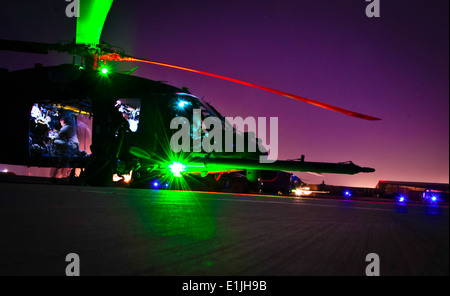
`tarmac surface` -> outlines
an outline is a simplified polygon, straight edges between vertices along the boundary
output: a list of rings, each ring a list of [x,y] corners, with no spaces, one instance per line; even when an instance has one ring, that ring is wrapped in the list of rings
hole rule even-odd
[[[65,275],[67,265],[66,256],[70,253],[77,253],[80,261],[80,275],[87,275],[250,276],[339,276],[365,276],[366,268],[371,262],[365,258],[370,252],[379,255],[380,276],[401,275],[449,275],[449,223],[448,206],[403,205],[362,201],[303,198],[284,198],[272,196],[224,194],[219,193],[145,190],[141,189],[84,187],[38,184],[0,183],[0,275]]]

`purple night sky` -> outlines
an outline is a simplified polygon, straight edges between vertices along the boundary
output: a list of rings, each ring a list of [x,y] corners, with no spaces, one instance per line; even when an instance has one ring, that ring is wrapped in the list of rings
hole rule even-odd
[[[296,174],[306,182],[353,186],[374,187],[379,180],[414,181],[449,183],[449,2],[445,0],[381,0],[381,18],[368,18],[364,12],[368,2],[361,0],[251,0],[239,1],[193,0],[135,1],[115,0],[104,27],[101,39],[113,45],[122,47],[128,54],[138,57],[201,70],[258,84],[381,118],[381,121],[365,121],[320,108],[260,90],[205,76],[157,66],[141,64],[133,74],[151,79],[163,81],[178,87],[187,86],[190,92],[210,102],[225,116],[279,117],[279,159],[293,159],[305,155],[307,161],[338,162],[352,160],[355,164],[376,168],[376,173],[350,176],[329,174],[319,176],[303,173]],[[65,16],[66,1],[62,0],[47,1],[10,1],[1,5],[0,18],[0,38],[41,42],[52,42],[74,39],[76,21]],[[32,67],[37,61],[47,65],[71,62],[71,57],[64,54],[52,53],[48,56],[32,54],[1,52],[0,67],[12,70]],[[121,69],[130,69],[138,64],[121,64]]]

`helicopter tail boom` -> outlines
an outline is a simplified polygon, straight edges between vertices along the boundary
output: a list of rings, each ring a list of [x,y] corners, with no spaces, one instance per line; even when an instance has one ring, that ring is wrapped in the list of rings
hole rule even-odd
[[[261,163],[257,160],[241,159],[208,158],[192,158],[185,164],[187,173],[188,172],[220,171],[221,170],[225,171],[231,168],[235,169],[250,170],[284,171],[308,172],[315,173],[323,173],[344,174],[353,175],[359,173],[370,173],[375,172],[375,169],[367,167],[361,167],[350,162],[338,163],[309,162],[303,161],[276,161],[272,163]]]

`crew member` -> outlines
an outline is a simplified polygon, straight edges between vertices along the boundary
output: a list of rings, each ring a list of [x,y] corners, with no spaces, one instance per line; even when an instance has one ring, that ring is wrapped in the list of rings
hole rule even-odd
[[[57,137],[55,138],[54,143],[58,154],[68,155],[72,155],[79,150],[79,143],[77,135],[77,129],[73,122],[73,120],[70,116],[66,115],[61,118],[60,121],[62,127]]]

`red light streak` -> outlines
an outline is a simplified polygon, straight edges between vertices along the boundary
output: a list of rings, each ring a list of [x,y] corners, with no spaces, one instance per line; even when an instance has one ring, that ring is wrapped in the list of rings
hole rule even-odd
[[[122,57],[117,54],[100,55],[100,59],[121,61],[140,62],[162,66],[186,71],[200,74],[217,78],[248,86],[259,89],[263,90],[310,104],[333,111],[334,111],[354,117],[373,121],[381,119],[374,117],[355,112],[325,103],[281,91],[270,88],[247,82],[215,74],[202,71],[174,65],[153,61],[131,57]]]

